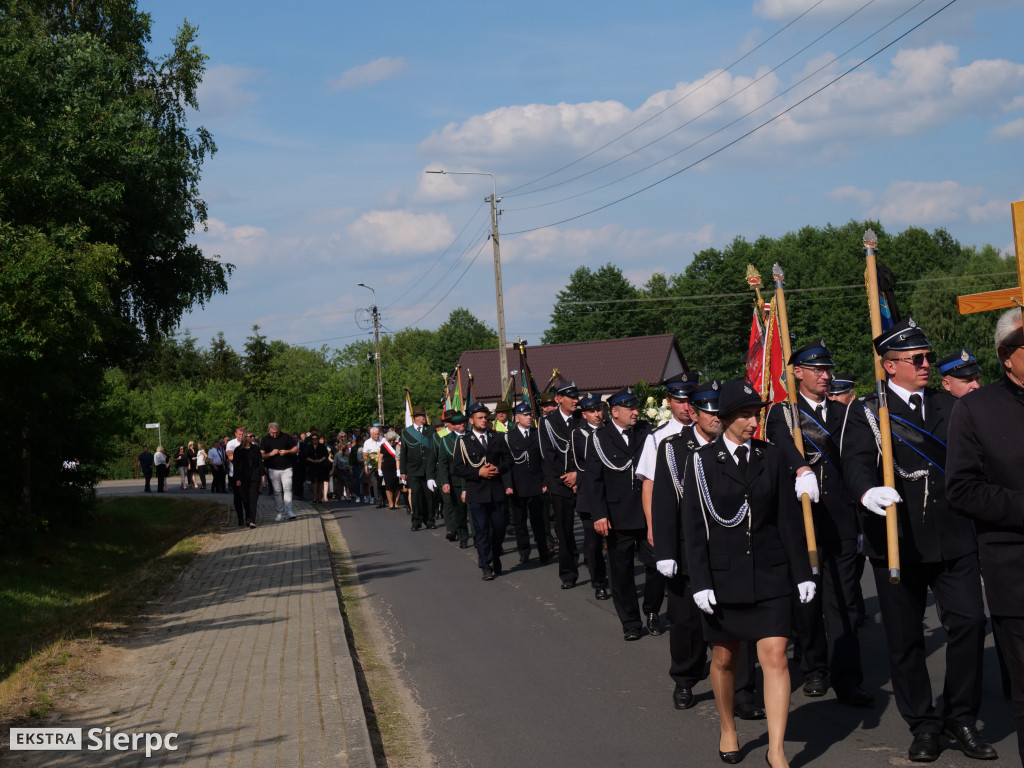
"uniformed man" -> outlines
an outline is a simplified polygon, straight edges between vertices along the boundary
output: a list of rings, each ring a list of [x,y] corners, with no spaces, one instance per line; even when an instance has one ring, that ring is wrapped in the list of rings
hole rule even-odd
[[[554,511],[556,532],[559,546],[559,574],[562,589],[572,589],[578,581],[577,547],[574,530],[575,518],[575,495],[577,480],[571,457],[571,433],[578,424],[580,416],[574,411],[581,396],[573,381],[558,388],[554,394],[556,408],[541,417],[539,424],[540,440],[544,471],[544,482]]]
[[[459,548],[468,548],[467,506],[464,497],[464,480],[453,473],[455,443],[466,430],[466,416],[460,411],[452,409],[444,412],[443,419],[447,429],[443,436],[435,436],[435,451],[437,458],[434,480],[442,496],[443,510],[447,541],[459,540]]]
[[[549,413],[558,407],[555,398],[555,392],[547,392],[541,393],[539,400],[539,404],[542,416]]]
[[[641,552],[647,551],[647,557],[654,557],[653,548],[653,532],[651,512],[651,504],[657,455],[660,443],[668,437],[676,434],[693,423],[693,415],[690,402],[690,395],[699,383],[699,373],[685,371],[666,380],[662,384],[666,389],[668,404],[673,416],[665,424],[651,432],[647,438],[637,465],[636,473],[642,484],[642,503],[648,531],[648,540],[641,544]],[[647,628],[650,634],[656,636],[662,633],[659,615],[661,600],[657,600],[657,609],[652,605],[652,612],[646,615]]]
[[[507,445],[500,435],[489,428],[489,411],[483,403],[478,402],[469,408],[470,430],[460,436],[455,447],[453,473],[465,480],[465,496],[473,522],[474,539],[483,580],[490,581],[503,572],[500,557],[508,519],[508,507],[506,490],[502,475],[509,470],[513,462]]]
[[[688,709],[694,705],[693,687],[704,678],[707,645],[704,640],[700,611],[693,599],[691,584],[684,554],[684,540],[681,519],[685,464],[694,451],[716,439],[721,433],[718,411],[720,381],[713,380],[695,388],[688,399],[694,423],[660,442],[656,462],[654,487],[652,491],[652,518],[657,569],[666,579],[670,625],[670,677],[674,680],[673,702],[676,709]],[[757,720],[765,718],[765,712],[756,702],[756,677],[752,644],[743,642],[736,675],[734,702],[734,715],[740,719]]]
[[[589,486],[585,481],[586,459],[592,448],[592,435],[604,422],[604,403],[599,395],[588,393],[576,403],[581,417],[579,424],[572,432],[572,462],[577,475],[576,512],[580,519],[584,534],[583,545],[584,561],[589,573],[591,586],[594,590],[596,600],[606,600],[612,598],[608,588],[608,575],[604,552],[604,538],[595,532],[592,512],[594,503],[587,493]]]
[[[858,534],[857,513],[846,492],[843,482],[839,445],[846,407],[827,398],[834,362],[823,339],[818,339],[793,352],[789,359],[797,385],[797,405],[804,446],[804,456],[797,450],[793,437],[792,412],[787,401],[771,406],[766,423],[766,438],[781,448],[795,478],[795,489],[798,499],[806,492],[810,497],[821,573],[816,578],[816,598],[807,603],[794,602],[794,631],[801,648],[801,669],[805,679],[803,694],[810,697],[822,697],[827,691],[826,676],[829,672],[838,701],[855,706],[870,707],[875,698],[861,687],[863,677],[860,648],[857,634]]]
[[[504,434],[504,439],[510,450],[514,464],[504,476],[506,492],[509,496],[520,564],[526,564],[529,559],[531,547],[527,521],[532,532],[541,563],[546,563],[552,556],[547,543],[547,521],[545,517],[543,495],[547,489],[544,483],[542,460],[538,431],[533,426],[532,408],[528,402],[522,402],[513,411],[515,422]]]
[[[942,388],[958,399],[970,392],[980,388],[981,370],[972,352],[964,347],[956,352],[937,361],[937,366],[942,377],[941,382]]]
[[[855,387],[856,383],[856,378],[850,374],[833,373],[829,388],[828,396],[830,400],[834,400],[845,406],[852,402],[856,397]]]
[[[406,482],[412,511],[411,530],[416,531],[422,527],[435,528],[434,509],[431,502],[432,492],[436,486],[434,476],[437,458],[434,451],[433,430],[427,423],[427,416],[423,406],[415,406],[412,411],[413,424],[403,430],[401,437],[400,472],[402,480]]]
[[[637,600],[634,566],[638,548],[647,543],[647,525],[642,506],[642,483],[636,476],[636,466],[650,427],[646,422],[638,422],[639,399],[631,388],[625,388],[608,397],[611,420],[592,435],[593,451],[587,456],[585,477],[592,500],[595,532],[607,538],[610,577],[612,596],[626,642],[640,639],[644,616],[657,611],[664,594],[664,577],[657,571],[652,550],[640,550],[641,561],[645,567],[644,601],[642,607]]]
[[[1003,378],[964,397],[954,409],[948,430],[949,446],[946,480],[946,493],[953,510],[973,520],[976,527],[982,572],[997,646],[1007,667],[1020,759],[1024,765],[1024,471],[1024,350],[1024,336],[1019,308],[1005,312],[997,324],[995,335],[996,353],[1003,367]]]
[[[865,551],[874,572],[882,623],[886,633],[894,698],[914,737],[908,753],[911,761],[930,762],[938,758],[941,732],[954,739],[966,755],[980,759],[995,759],[995,749],[977,732],[976,723],[981,698],[982,664],[985,625],[976,537],[970,521],[950,511],[945,493],[947,429],[955,400],[948,393],[926,387],[935,358],[928,339],[912,318],[907,318],[873,339],[887,377],[885,389],[891,424],[896,488],[882,486],[877,394],[861,398],[849,407],[842,447],[842,469],[848,490],[863,508],[861,515]],[[945,653],[945,682],[941,711],[936,708],[927,667],[923,622],[929,588],[935,596],[947,638]],[[887,505],[897,504],[901,570],[898,584],[890,582],[887,560],[885,513]]]

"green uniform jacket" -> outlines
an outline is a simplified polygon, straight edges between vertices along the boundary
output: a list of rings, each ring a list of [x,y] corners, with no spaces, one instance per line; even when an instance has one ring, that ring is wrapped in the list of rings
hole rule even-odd
[[[454,462],[453,451],[460,434],[454,432],[450,432],[443,437],[435,437],[435,447],[437,459],[434,478],[439,488],[446,484],[450,484],[455,491],[460,493],[464,488],[464,479],[453,474],[452,469]]]
[[[434,448],[434,429],[428,424],[423,427],[422,435],[413,427],[408,427],[403,430],[401,438],[402,442],[401,453],[401,474],[426,478],[433,477],[437,459]]]

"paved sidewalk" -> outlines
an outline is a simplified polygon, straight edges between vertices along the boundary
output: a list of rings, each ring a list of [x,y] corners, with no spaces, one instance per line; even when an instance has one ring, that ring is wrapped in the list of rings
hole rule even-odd
[[[310,503],[295,503],[296,521],[275,523],[273,499],[260,495],[260,525],[254,530],[238,527],[233,508],[227,507],[224,527],[181,578],[177,591],[142,633],[129,639],[128,664],[121,679],[92,695],[82,710],[48,727],[82,727],[85,749],[80,752],[9,752],[2,757],[16,765],[91,766],[264,766],[304,768],[308,766],[374,767],[371,744],[347,642],[320,519]],[[89,751],[88,729],[108,727],[115,733],[178,733],[177,751],[159,750],[147,759],[144,746],[138,751]]]

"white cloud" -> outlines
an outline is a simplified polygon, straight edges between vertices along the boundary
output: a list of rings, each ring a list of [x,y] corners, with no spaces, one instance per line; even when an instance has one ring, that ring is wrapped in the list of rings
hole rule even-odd
[[[828,199],[838,202],[843,202],[852,201],[864,209],[874,201],[874,191],[861,189],[853,186],[842,186],[831,190],[828,194]]]
[[[981,188],[963,186],[953,180],[934,182],[910,181],[893,181],[882,194],[880,204],[867,210],[866,216],[894,224],[910,224],[918,226],[941,225],[963,217],[972,207],[978,205],[983,193]]]
[[[693,251],[708,247],[715,238],[715,224],[707,223],[695,232],[675,232],[661,233],[643,229],[629,230],[612,223],[597,229],[569,229],[545,228],[502,242],[502,262],[555,262],[574,265],[612,262],[621,266],[642,261],[648,275],[655,271],[681,272]]]
[[[993,129],[989,134],[991,138],[998,140],[1016,140],[1024,138],[1024,118],[1020,118],[1007,123],[1003,124]]]
[[[693,82],[679,82],[674,88],[655,93],[634,111],[618,101],[507,106],[445,126],[421,142],[421,150],[450,164],[461,163],[493,167],[504,157],[515,157],[520,172],[530,173],[527,162],[542,168],[581,155],[634,129],[620,142],[555,178],[574,176],[662,137],[667,138],[628,161],[616,164],[611,173],[618,176],[636,168],[635,162],[646,163],[697,144],[672,162],[687,163],[735,138],[824,85],[850,64],[827,64],[834,54],[821,54],[787,83],[765,69],[752,76],[713,71]],[[924,48],[899,50],[890,60],[888,69],[860,68],[756,133],[733,151],[780,160],[790,159],[778,149],[791,149],[804,162],[828,162],[816,152],[822,144],[861,144],[874,138],[922,134],[968,116],[992,117],[1010,110],[1024,88],[1024,65],[1002,59],[978,60],[960,66],[958,48],[944,44]],[[779,100],[771,98],[821,67],[825,68]],[[704,142],[705,137],[724,127],[724,131]],[[591,184],[598,177],[589,175],[584,183]]]
[[[1010,215],[1010,202],[1005,200],[993,199],[984,204],[971,206],[968,207],[968,216],[973,223],[1004,219],[1008,219]]]
[[[337,78],[331,80],[327,83],[331,91],[339,91],[353,89],[396,78],[400,74],[405,70],[407,63],[404,57],[381,57],[370,62],[350,68]]]
[[[451,243],[454,234],[447,218],[439,214],[416,214],[403,210],[375,210],[363,214],[348,227],[347,233],[357,246],[374,253],[398,255],[427,253],[445,248]]]
[[[211,218],[205,222],[205,232],[201,223],[196,226],[196,240],[204,250],[220,255],[222,261],[231,263],[237,266],[252,265],[262,260],[271,246],[269,232],[264,228],[247,224],[232,226],[219,219]]]
[[[200,107],[199,118],[205,122],[227,122],[239,117],[247,107],[259,100],[260,94],[245,86],[262,81],[262,75],[255,69],[224,64],[220,64],[207,68],[197,92],[197,99]]]

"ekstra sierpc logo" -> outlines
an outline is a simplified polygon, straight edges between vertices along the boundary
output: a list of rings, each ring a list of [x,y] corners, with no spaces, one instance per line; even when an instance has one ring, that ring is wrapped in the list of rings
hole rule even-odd
[[[146,757],[151,757],[153,753],[164,750],[176,752],[178,734],[140,733],[114,732],[109,726],[105,728],[94,728],[87,731],[83,744],[83,728],[10,728],[10,747],[12,751],[23,750],[46,751],[80,751],[84,749],[88,751],[145,751]]]

